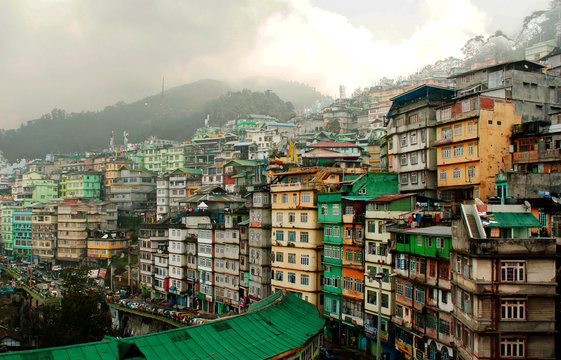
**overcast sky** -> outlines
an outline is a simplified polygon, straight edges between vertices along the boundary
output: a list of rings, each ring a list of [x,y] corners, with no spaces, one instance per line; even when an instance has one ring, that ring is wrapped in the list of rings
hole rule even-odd
[[[117,0],[113,1],[85,0],[7,0],[2,2],[0,20],[0,128],[14,128],[24,121],[36,118],[56,107],[70,111],[97,110],[120,101],[132,101],[160,92],[162,75],[168,88],[204,78],[233,79],[255,75],[267,75],[308,83],[328,95],[336,96],[338,85],[345,85],[349,93],[358,87],[368,86],[381,77],[393,77],[414,72],[423,66],[449,56],[461,57],[461,48],[468,39],[477,34],[489,35],[499,29],[514,38],[524,17],[535,10],[545,9],[550,0],[511,0],[507,3],[503,0],[278,0],[208,0],[203,2],[191,0]]]

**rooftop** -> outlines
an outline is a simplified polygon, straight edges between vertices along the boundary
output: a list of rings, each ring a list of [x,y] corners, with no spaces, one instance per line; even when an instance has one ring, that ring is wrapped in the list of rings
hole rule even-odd
[[[2,354],[2,358],[27,360],[40,359],[157,359],[267,359],[275,357],[302,346],[315,335],[321,332],[325,321],[319,314],[313,305],[300,299],[296,295],[285,292],[278,292],[270,297],[252,305],[247,313],[206,322],[200,325],[193,326],[123,339],[108,338],[104,341],[46,349],[24,351]]]

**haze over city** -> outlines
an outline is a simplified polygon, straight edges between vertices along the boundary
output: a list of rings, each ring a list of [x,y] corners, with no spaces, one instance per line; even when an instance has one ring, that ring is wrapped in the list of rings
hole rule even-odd
[[[345,85],[349,91],[370,85],[382,77],[405,76],[428,64],[450,56],[462,57],[461,49],[467,40],[477,35],[489,35],[500,29],[508,36],[514,38],[525,16],[535,10],[547,8],[549,1],[510,1],[506,10],[504,1],[462,0],[455,1],[435,0],[416,1],[404,0],[387,2],[369,1],[340,2],[331,0],[266,2],[247,0],[242,2],[216,1],[207,3],[159,1],[82,2],[58,0],[25,2],[11,1],[4,3],[0,18],[3,28],[0,38],[1,49],[0,86],[0,129],[14,128],[56,107],[70,111],[97,110],[120,101],[131,101],[159,92],[163,76],[167,88],[206,78],[231,80],[256,75],[264,75],[307,83],[327,95],[335,96],[339,85]]]

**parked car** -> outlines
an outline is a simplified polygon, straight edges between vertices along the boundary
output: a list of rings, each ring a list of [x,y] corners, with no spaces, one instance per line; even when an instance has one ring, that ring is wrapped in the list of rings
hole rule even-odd
[[[323,359],[327,360],[334,359],[338,359],[338,356],[332,352],[332,350],[328,348],[324,347],[321,347],[319,353],[319,358],[323,360]]]

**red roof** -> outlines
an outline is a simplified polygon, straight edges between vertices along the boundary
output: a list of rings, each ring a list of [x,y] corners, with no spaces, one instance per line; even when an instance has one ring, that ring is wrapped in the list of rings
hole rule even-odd
[[[410,193],[408,194],[393,194],[383,195],[366,201],[369,202],[388,202],[415,195],[414,193]]]
[[[349,142],[318,142],[307,146],[310,147],[354,147],[352,148],[359,147],[359,146],[353,143]]]

